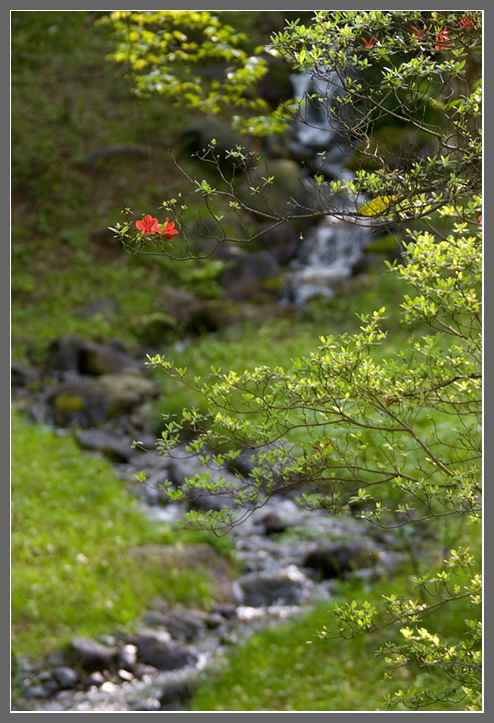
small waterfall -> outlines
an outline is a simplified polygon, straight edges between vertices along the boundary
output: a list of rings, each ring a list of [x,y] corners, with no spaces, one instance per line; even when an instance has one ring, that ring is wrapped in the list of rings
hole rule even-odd
[[[329,215],[306,232],[297,257],[292,263],[293,270],[286,275],[284,288],[282,292],[282,302],[302,305],[310,298],[318,295],[333,296],[338,285],[350,277],[355,264],[359,261],[370,239],[370,228],[350,223],[333,216]],[[331,117],[329,110],[332,100],[342,91],[330,73],[328,81],[313,78],[308,74],[291,74],[291,78],[297,100],[307,99],[301,107],[300,118],[293,122],[292,131],[295,137],[294,145],[314,152],[305,164],[309,171],[342,180],[350,180],[354,175],[342,166],[351,149],[342,140],[338,121]],[[343,199],[339,200],[341,210],[356,210],[351,201]],[[310,100],[306,96],[316,92],[323,101]]]
[[[309,298],[319,295],[330,297],[334,296],[336,288],[351,276],[353,268],[360,258],[369,240],[369,228],[354,225],[331,216],[327,216],[317,225],[309,229],[305,236],[297,258],[293,263],[293,271],[286,273],[282,301],[302,306]]]

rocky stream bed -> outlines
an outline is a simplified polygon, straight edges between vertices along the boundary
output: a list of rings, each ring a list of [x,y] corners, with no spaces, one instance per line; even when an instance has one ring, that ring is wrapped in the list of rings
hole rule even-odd
[[[155,599],[134,633],[116,635],[112,630],[97,640],[75,637],[67,650],[47,651],[47,663],[41,670],[26,659],[19,661],[21,693],[16,697],[14,710],[53,711],[186,710],[197,684],[211,668],[222,664],[229,649],[258,625],[279,624],[318,601],[331,599],[336,580],[357,576],[373,581],[387,576],[401,560],[394,535],[379,533],[351,515],[334,517],[322,511],[307,511],[298,506],[295,493],[273,497],[229,533],[236,549],[238,575],[234,578],[219,554],[208,545],[197,545],[192,554],[215,573],[215,583],[221,587],[223,602],[205,610],[169,606],[164,599]],[[229,500],[205,495],[187,503],[170,503],[160,484],[167,478],[177,487],[189,476],[203,470],[199,461],[178,448],[172,456],[161,456],[154,450],[154,438],[146,405],[160,390],[142,364],[143,350],[130,351],[87,341],[73,335],[65,335],[53,341],[42,368],[13,366],[12,375],[14,404],[34,421],[52,426],[60,434],[74,434],[83,449],[102,454],[112,461],[122,481],[138,495],[143,512],[153,520],[174,523],[188,508],[217,509]],[[171,554],[168,545],[144,546],[138,554],[165,558]],[[131,447],[132,439],[142,440],[149,452]],[[144,472],[146,482],[136,483],[136,474]],[[244,459],[243,473],[248,475],[248,458]],[[241,472],[232,469],[228,474],[233,477]]]

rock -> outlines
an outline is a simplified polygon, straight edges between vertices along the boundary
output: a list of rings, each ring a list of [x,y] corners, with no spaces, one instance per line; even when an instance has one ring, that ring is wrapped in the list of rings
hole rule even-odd
[[[272,224],[268,223],[259,225],[256,230],[263,233],[259,240],[263,246],[276,260],[280,266],[284,266],[290,262],[296,255],[301,243],[300,237],[300,233],[293,222],[287,221],[271,229]]]
[[[85,342],[80,351],[79,362],[79,373],[87,375],[96,376],[132,370],[144,372],[144,363],[138,363],[135,359],[112,346],[105,345],[89,342]]]
[[[56,385],[47,395],[47,401],[52,413],[55,424],[64,427],[75,425],[82,427],[91,427],[102,423],[108,417],[108,407],[104,395],[104,390],[99,379],[81,379],[65,382]]]
[[[91,686],[95,686],[99,687],[105,682],[105,678],[100,671],[95,671],[89,675],[86,680],[87,685]]]
[[[38,375],[35,369],[14,363],[11,366],[11,385],[12,389],[16,389],[29,387],[37,382]]]
[[[313,583],[303,572],[291,566],[289,568],[275,572],[250,573],[238,579],[239,602],[243,605],[254,607],[260,607],[274,605],[300,605],[308,599]]]
[[[280,276],[281,269],[275,257],[269,251],[256,251],[258,252],[248,253],[238,257],[233,268],[228,269],[222,273],[220,280],[221,284],[227,291],[230,298],[240,300],[253,298],[267,279],[272,279]]]
[[[117,144],[94,150],[84,159],[83,164],[93,170],[105,165],[112,161],[116,160],[120,161],[122,160],[127,161],[146,160],[150,158],[150,150],[143,146],[135,144]]]
[[[121,668],[133,672],[135,666],[137,662],[137,655],[138,651],[136,646],[132,644],[126,644],[121,648],[120,648],[117,654],[117,665]]]
[[[171,681],[165,685],[160,698],[160,704],[162,708],[172,703],[186,704],[193,696],[197,687],[197,681],[192,678],[183,678],[185,679]]]
[[[144,365],[138,362],[131,356],[114,345],[105,345],[85,340],[76,334],[67,334],[59,337],[52,342],[48,349],[45,361],[44,370],[45,374],[53,372],[74,372],[78,374],[96,376],[112,373],[116,373],[131,369],[144,369]]]
[[[138,405],[146,399],[156,397],[160,394],[161,390],[160,386],[152,381],[137,374],[126,373],[124,374],[106,374],[98,378],[102,387],[105,400],[110,417],[129,411]]]
[[[316,548],[308,553],[303,563],[304,567],[315,570],[318,575],[324,579],[329,579],[344,576],[359,569],[373,567],[379,559],[379,552],[373,547],[356,542],[357,543],[335,544]]]
[[[73,334],[65,334],[54,340],[50,345],[47,352],[45,363],[45,372],[63,372],[72,371],[79,372],[79,366],[80,354],[85,342],[80,336]]]
[[[178,337],[179,331],[179,327],[175,318],[160,310],[133,318],[131,324],[132,331],[142,344],[148,345],[155,348],[160,348],[169,344]]]
[[[114,650],[91,639],[82,636],[71,639],[71,645],[72,651],[74,656],[84,670],[88,672],[92,672],[108,670],[112,667],[114,659]]]
[[[171,639],[169,633],[160,631],[150,630],[140,631],[134,642],[137,647],[139,660],[145,663],[153,666],[160,670],[171,670],[180,668],[193,663],[196,659],[196,655],[192,648],[183,645]]]
[[[70,689],[75,687],[79,681],[79,676],[77,672],[73,669],[67,666],[63,666],[52,669],[52,673],[53,677],[61,689]]]
[[[129,437],[125,438],[97,429],[80,430],[76,434],[77,439],[81,447],[86,449],[98,451],[111,460],[115,462],[127,462],[134,452],[131,447],[132,439]]]
[[[45,686],[41,685],[34,685],[26,688],[24,692],[24,696],[28,699],[33,698],[48,698],[52,693],[51,689]]]
[[[151,626],[160,626],[165,627],[174,640],[185,642],[189,642],[197,639],[203,636],[206,630],[206,624],[199,611],[189,610],[176,610],[172,611],[151,611],[146,615],[145,622]]]

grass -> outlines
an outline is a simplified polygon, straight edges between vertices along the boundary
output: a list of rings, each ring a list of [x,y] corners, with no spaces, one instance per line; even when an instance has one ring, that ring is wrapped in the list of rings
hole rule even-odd
[[[201,570],[192,564],[183,566],[171,564],[167,570],[149,558],[136,565],[131,549],[148,545],[170,545],[170,560],[176,541],[196,543],[212,542],[218,539],[204,533],[174,533],[168,525],[151,523],[125,491],[107,462],[96,456],[82,455],[71,437],[59,437],[50,430],[37,425],[30,425],[13,415],[12,497],[12,652],[37,659],[75,635],[95,636],[131,625],[153,597],[160,596],[174,603],[205,605],[215,593],[205,565]]]
[[[234,648],[216,672],[205,677],[194,698],[192,709],[196,711],[372,711],[383,710],[384,697],[414,684],[429,689],[443,682],[436,674],[411,667],[401,668],[386,679],[387,664],[377,651],[384,643],[400,636],[398,631],[388,629],[377,635],[364,635],[347,641],[338,636],[323,640],[317,636],[317,631],[332,624],[330,610],[333,602],[340,603],[350,599],[379,605],[382,594],[411,593],[407,575],[402,575],[390,582],[383,582],[370,588],[359,582],[341,584],[335,600],[321,603],[306,615],[289,622],[266,628],[252,635],[242,644]],[[459,605],[442,610],[440,616],[428,620],[428,626],[453,640],[458,640],[464,627],[464,618],[472,612]],[[428,706],[426,710],[463,710],[461,703],[439,703]],[[396,710],[401,711],[408,710],[399,703]]]

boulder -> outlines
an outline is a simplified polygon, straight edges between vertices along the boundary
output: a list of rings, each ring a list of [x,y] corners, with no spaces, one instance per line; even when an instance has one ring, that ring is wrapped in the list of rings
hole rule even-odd
[[[253,607],[259,607],[275,605],[299,605],[308,600],[313,584],[311,580],[302,572],[291,565],[289,568],[273,572],[258,572],[250,573],[239,578],[238,583],[238,600],[240,604]]]
[[[358,542],[353,543],[335,544],[319,547],[309,552],[305,558],[302,566],[314,570],[318,576],[324,579],[343,577],[360,569],[373,567],[379,561],[379,553],[374,547]]]
[[[55,372],[74,372],[78,374],[96,376],[112,373],[117,373],[131,369],[144,369],[144,365],[138,362],[130,355],[124,352],[116,345],[104,345],[86,340],[76,334],[67,334],[59,337],[50,344],[47,353],[44,368],[45,374]]]
[[[183,645],[172,639],[169,633],[163,631],[149,630],[142,630],[135,639],[135,644],[137,648],[139,660],[146,664],[151,665],[160,670],[171,670],[181,668],[193,663],[197,657],[196,653],[192,648]]]
[[[280,276],[281,269],[275,257],[268,251],[259,251],[251,253],[246,253],[238,257],[234,263],[232,268],[228,269],[221,274],[220,281],[222,285],[226,290],[230,298],[238,300],[249,299],[255,296],[266,280],[275,278]]]
[[[197,682],[195,678],[189,677],[178,680],[174,680],[167,683],[164,688],[161,695],[160,700],[161,710],[165,709],[172,704],[178,704],[183,705],[187,703],[193,696],[197,687]]]
[[[38,380],[38,375],[35,369],[14,363],[11,366],[11,387],[16,390],[21,388],[23,389],[32,385]]]
[[[72,639],[70,644],[73,656],[85,671],[92,672],[107,670],[111,669],[114,661],[114,650],[91,639],[86,637],[80,636]]]
[[[97,429],[88,429],[77,432],[76,437],[79,443],[82,448],[97,451],[105,456],[112,461],[126,463],[135,451],[131,448],[132,439],[129,437],[125,438]]]
[[[63,666],[52,669],[52,673],[53,677],[56,682],[61,689],[70,689],[76,687],[79,681],[79,676],[77,672],[73,669],[67,666]]]
[[[108,410],[106,401],[104,397],[104,391],[98,378],[82,378],[73,381],[63,382],[57,385],[47,394],[47,401],[55,424],[62,427],[74,425],[82,427],[91,427],[102,423],[108,417]]]
[[[154,382],[138,374],[128,373],[123,373],[119,374],[106,374],[98,378],[103,391],[103,395],[108,411],[110,417],[128,412],[145,400],[149,398],[157,397],[161,390],[160,386]]]

